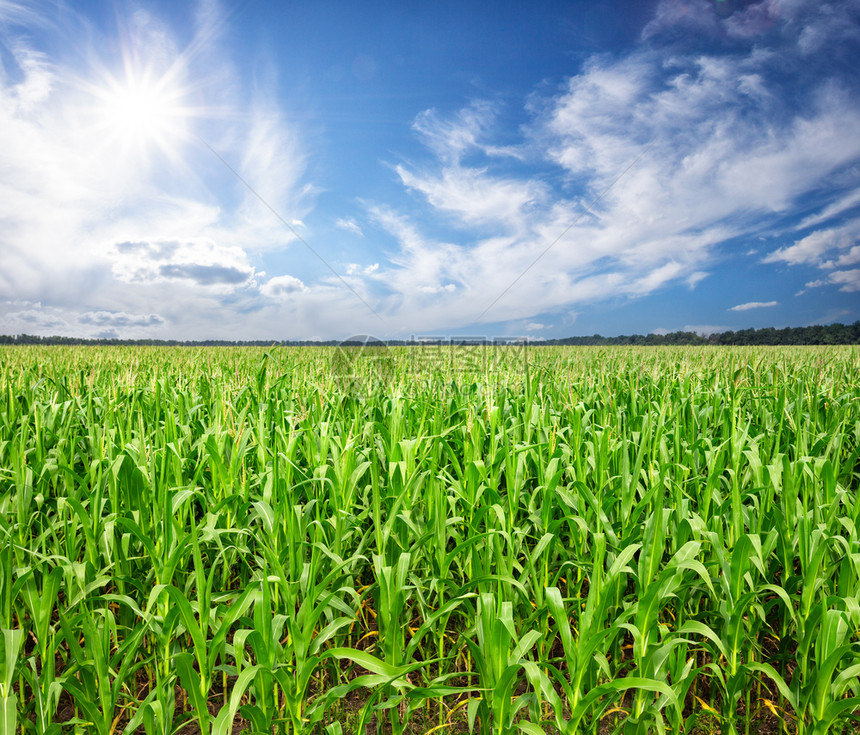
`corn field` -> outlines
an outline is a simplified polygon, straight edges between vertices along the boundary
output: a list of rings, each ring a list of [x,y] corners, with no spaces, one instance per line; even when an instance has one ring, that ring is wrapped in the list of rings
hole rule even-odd
[[[856,348],[396,348],[367,355],[326,348],[4,348],[0,354],[0,719],[4,734],[345,733],[728,733],[776,732],[817,735],[860,731],[860,353]]]

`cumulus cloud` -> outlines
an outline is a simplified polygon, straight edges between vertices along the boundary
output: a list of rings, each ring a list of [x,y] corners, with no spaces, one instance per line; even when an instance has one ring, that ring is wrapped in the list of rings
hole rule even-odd
[[[813,0],[754,0],[750,2],[710,2],[706,0],[661,0],[656,8],[655,16],[646,26],[643,32],[645,38],[677,39],[684,33],[696,33],[716,38],[726,37],[750,41],[782,29],[792,29],[793,42],[802,54],[816,53],[824,43],[854,38],[857,30],[851,21],[852,3],[820,3]]]
[[[353,263],[351,263],[346,266],[346,275],[370,275],[374,273],[379,269],[380,265],[379,263],[375,263],[365,266]]]
[[[260,290],[263,295],[269,298],[279,300],[287,300],[306,290],[305,284],[298,278],[288,275],[284,275],[270,278],[266,283],[261,286]]]
[[[247,283],[254,277],[254,268],[248,263],[247,254],[241,248],[221,246],[207,237],[193,240],[145,241],[125,241],[114,245],[115,258],[112,271],[119,280],[132,283],[150,283],[167,279],[181,279],[202,287],[236,287]]]
[[[34,328],[38,331],[65,329],[70,325],[64,315],[54,310],[44,310],[40,308],[33,308],[16,311],[7,314],[4,320],[7,324],[12,326],[11,332],[27,331]]]
[[[186,264],[184,265],[163,265],[158,268],[159,275],[166,278],[185,279],[201,285],[226,284],[234,285],[246,282],[251,275],[247,272],[243,272],[237,268],[213,265]]]
[[[727,310],[732,311],[741,312],[761,308],[773,307],[778,305],[778,301],[771,301],[767,302],[748,302],[731,307]]]
[[[840,291],[849,292],[853,292],[860,291],[860,269],[834,271],[829,276],[829,282],[840,286]]]
[[[842,267],[855,264],[860,262],[860,245],[854,245],[853,247],[839,255],[835,260],[822,263],[822,268],[829,268]]]
[[[123,334],[140,336],[155,328],[161,328],[168,323],[161,315],[153,313],[139,314],[116,311],[94,311],[78,312],[48,307],[44,307],[40,304],[34,304],[29,308],[6,313],[2,318],[7,330],[13,333],[61,334],[65,335],[74,334],[90,337],[103,336],[115,337]]]

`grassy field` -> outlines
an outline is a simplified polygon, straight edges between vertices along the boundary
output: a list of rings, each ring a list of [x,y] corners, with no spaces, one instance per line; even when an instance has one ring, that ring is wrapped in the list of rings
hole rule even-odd
[[[0,720],[4,733],[273,733],[605,733],[860,732],[860,351],[856,348],[510,348],[407,348],[358,353],[316,348],[6,348],[0,351]]]

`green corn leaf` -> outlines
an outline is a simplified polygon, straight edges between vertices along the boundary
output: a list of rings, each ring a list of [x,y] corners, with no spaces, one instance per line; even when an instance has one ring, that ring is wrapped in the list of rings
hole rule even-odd
[[[2,731],[3,735],[14,735],[17,731],[17,699],[16,695],[12,694],[7,696],[0,696],[0,723],[2,723]]]

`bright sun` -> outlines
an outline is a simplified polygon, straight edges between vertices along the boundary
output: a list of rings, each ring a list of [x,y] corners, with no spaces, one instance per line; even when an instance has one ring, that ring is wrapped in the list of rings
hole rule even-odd
[[[109,140],[120,143],[125,150],[134,149],[142,150],[154,144],[168,153],[182,136],[188,112],[184,104],[184,90],[167,75],[155,79],[149,74],[135,74],[127,71],[124,79],[110,78],[103,86],[93,90],[98,101],[94,110],[105,135]]]

